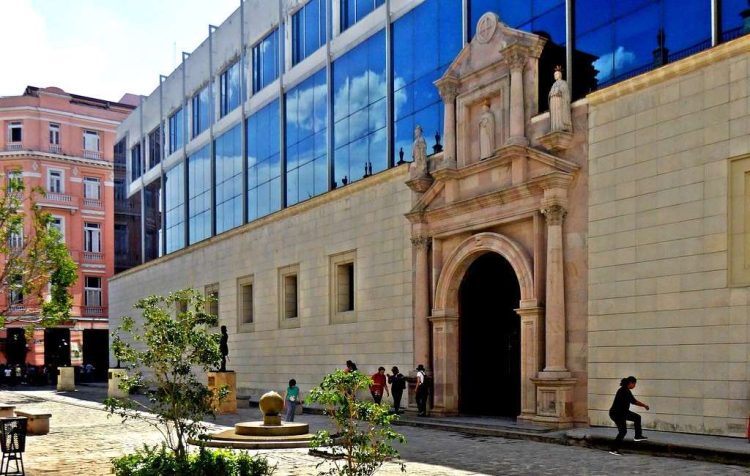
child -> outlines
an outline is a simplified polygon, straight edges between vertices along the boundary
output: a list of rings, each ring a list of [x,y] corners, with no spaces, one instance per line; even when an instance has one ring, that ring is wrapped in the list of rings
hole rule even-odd
[[[300,402],[300,393],[299,389],[296,385],[296,379],[292,379],[289,381],[289,385],[285,393],[285,400],[286,412],[285,421],[290,422],[294,421],[295,412],[298,402]]]

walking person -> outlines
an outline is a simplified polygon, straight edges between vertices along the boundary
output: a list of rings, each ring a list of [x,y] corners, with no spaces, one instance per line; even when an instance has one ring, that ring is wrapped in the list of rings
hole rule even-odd
[[[370,390],[375,403],[379,405],[382,399],[383,394],[384,390],[387,396],[389,393],[388,388],[386,383],[385,368],[381,366],[376,373],[372,375],[373,384],[370,386]]]
[[[425,367],[421,364],[416,367],[417,373],[417,382],[415,392],[416,401],[418,408],[418,416],[427,416],[426,412],[426,408],[428,393],[428,389],[426,383]]]
[[[355,363],[351,360],[347,360],[346,363],[346,369],[343,370],[346,372],[351,372],[358,371],[356,363]]]
[[[285,395],[285,406],[286,408],[285,421],[289,422],[293,422],[295,415],[296,407],[299,402],[300,394],[299,388],[297,387],[295,379],[291,379],[286,390]]]
[[[394,408],[395,414],[401,414],[400,407],[403,392],[406,386],[406,379],[400,372],[397,366],[393,366],[392,369],[392,374],[388,376],[388,381],[391,385],[391,395],[393,396]]]
[[[618,429],[618,434],[611,448],[610,454],[621,456],[619,449],[624,438],[627,432],[627,421],[633,421],[635,433],[634,442],[643,441],[649,439],[642,434],[641,420],[641,416],[629,410],[631,404],[645,408],[648,411],[650,407],[646,404],[639,401],[633,396],[632,391],[636,386],[637,380],[634,376],[630,376],[621,380],[620,387],[616,393],[612,406],[609,411],[610,418],[614,421]]]

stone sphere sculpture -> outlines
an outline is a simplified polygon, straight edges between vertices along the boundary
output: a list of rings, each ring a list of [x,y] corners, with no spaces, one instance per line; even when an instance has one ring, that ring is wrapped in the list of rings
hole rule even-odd
[[[282,412],[284,405],[284,400],[276,391],[269,391],[262,396],[259,401],[259,406],[261,413],[265,416],[274,416],[278,415]]]

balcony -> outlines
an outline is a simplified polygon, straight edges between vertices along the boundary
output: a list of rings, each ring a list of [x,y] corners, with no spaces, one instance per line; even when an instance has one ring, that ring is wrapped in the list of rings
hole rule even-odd
[[[99,262],[103,261],[103,253],[99,252],[93,252],[85,251],[82,253],[82,257],[83,261],[90,262]]]
[[[83,150],[83,157],[87,159],[101,160],[102,156],[102,155],[101,151],[95,150]]]
[[[72,204],[73,200],[71,196],[66,194],[51,192],[47,192],[45,195],[45,201],[64,204]]]
[[[62,154],[62,149],[60,145],[50,144],[49,147],[49,152],[55,154]]]
[[[8,151],[19,151],[23,150],[22,145],[23,144],[19,142],[17,143],[10,143],[6,144],[5,150]]]
[[[85,198],[83,200],[83,206],[86,208],[95,208],[100,209],[103,207],[101,199]]]
[[[107,312],[107,308],[102,306],[82,306],[81,311],[83,316],[104,316]]]
[[[11,304],[9,308],[9,312],[14,313],[21,313],[26,311],[26,306],[23,304]]]

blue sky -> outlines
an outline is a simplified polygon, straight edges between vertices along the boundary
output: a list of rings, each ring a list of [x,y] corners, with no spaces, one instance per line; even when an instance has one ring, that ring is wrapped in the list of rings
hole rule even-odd
[[[239,5],[239,0],[0,0],[0,44],[4,45],[3,62],[0,68],[0,96],[20,95],[28,84],[41,87],[56,86],[72,93],[116,101],[125,93],[149,94],[157,87],[159,74],[170,74],[179,61],[182,51],[192,52],[208,35],[208,24],[220,25]]]

